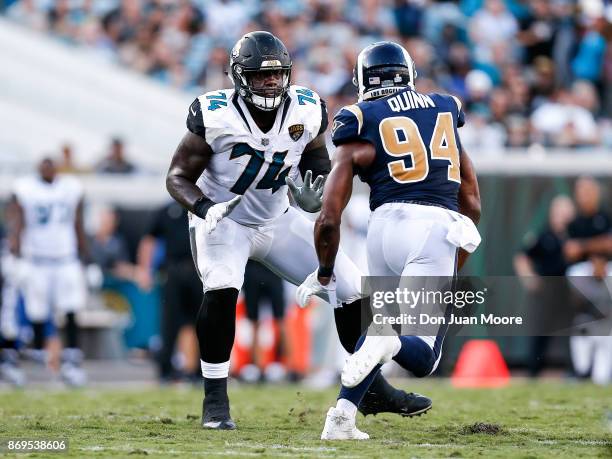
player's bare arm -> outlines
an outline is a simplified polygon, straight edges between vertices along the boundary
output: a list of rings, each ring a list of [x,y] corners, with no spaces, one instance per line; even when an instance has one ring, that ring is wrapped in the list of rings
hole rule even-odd
[[[166,179],[166,186],[171,196],[195,215],[205,220],[205,231],[210,234],[216,227],[219,221],[230,213],[239,203],[242,197],[239,195],[229,201],[221,203],[215,203],[206,197],[196,184],[198,179],[209,163],[213,153],[210,147],[203,138],[188,131],[181,141],[173,157]]]
[[[352,142],[340,146],[336,151],[331,172],[328,177],[323,196],[323,204],[321,212],[315,224],[315,245],[320,266],[319,281],[324,285],[329,282],[338,250],[340,238],[340,231],[341,215],[351,196],[353,179],[357,168],[366,167],[373,161],[375,154],[374,148],[371,144],[364,142]]]
[[[476,224],[479,222],[481,213],[481,205],[479,189],[476,173],[471,160],[464,149],[461,156],[461,166],[460,170],[461,176],[461,185],[459,189],[458,196],[459,212],[468,217]],[[461,269],[467,260],[469,252],[460,248],[458,258],[458,269]]]
[[[331,167],[331,163],[328,152],[324,133],[321,133],[310,142],[306,146],[300,160],[298,167],[303,178],[305,176],[306,172],[310,170],[315,178],[322,176],[326,176],[330,173]]]
[[[12,254],[16,256],[20,256],[21,241],[21,237],[24,229],[25,223],[23,208],[21,206],[16,196],[12,195],[9,201],[7,209],[7,219],[9,223],[9,234],[8,238],[9,244],[9,249]]]
[[[184,136],[179,144],[173,157],[171,163],[166,179],[166,187],[171,196],[189,210],[193,212],[197,202],[203,198],[203,193],[195,183],[207,166],[213,153],[210,147],[203,138],[188,131]]]

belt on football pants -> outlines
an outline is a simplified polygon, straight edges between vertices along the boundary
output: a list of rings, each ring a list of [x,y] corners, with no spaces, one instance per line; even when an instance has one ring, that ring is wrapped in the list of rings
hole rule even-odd
[[[452,210],[447,207],[441,204],[424,201],[416,200],[393,200],[395,201],[390,201],[387,203],[404,203],[420,205],[435,207],[438,207],[447,210]]]

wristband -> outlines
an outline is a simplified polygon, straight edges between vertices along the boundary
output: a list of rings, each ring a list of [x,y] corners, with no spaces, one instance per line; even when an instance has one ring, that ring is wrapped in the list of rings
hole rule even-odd
[[[192,209],[192,213],[200,218],[204,219],[208,211],[211,207],[215,205],[215,203],[203,195],[195,202]]]
[[[332,277],[333,273],[333,266],[331,267],[327,267],[319,266],[318,271],[318,277],[322,277],[326,278],[328,277]]]

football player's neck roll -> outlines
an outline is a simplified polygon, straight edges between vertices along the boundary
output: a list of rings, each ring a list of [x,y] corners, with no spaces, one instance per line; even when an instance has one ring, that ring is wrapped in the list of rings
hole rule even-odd
[[[399,44],[388,41],[375,43],[365,48],[358,56],[354,70],[353,83],[358,89],[359,102],[378,99],[408,88],[415,91],[416,68],[413,60],[407,51]]]
[[[234,85],[236,92],[246,103],[252,116],[259,126],[260,122],[271,127],[269,120],[274,120],[277,109],[285,99],[289,88],[292,64],[290,56],[283,42],[271,33],[263,31],[255,31],[247,34],[240,38],[231,51],[228,74]]]

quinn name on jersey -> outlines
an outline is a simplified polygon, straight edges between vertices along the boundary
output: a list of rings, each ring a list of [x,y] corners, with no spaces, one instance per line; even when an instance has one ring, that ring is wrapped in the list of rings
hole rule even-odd
[[[376,157],[371,166],[359,172],[360,178],[371,186],[370,207],[372,211],[383,204],[394,202],[418,202],[441,206],[457,212],[457,195],[461,181],[460,176],[460,162],[461,148],[457,128],[464,124],[464,114],[459,100],[455,96],[436,94],[425,95],[408,88],[393,95],[344,107],[335,117],[332,127],[332,141],[336,146],[353,141],[367,141],[375,147]]]
[[[289,206],[285,177],[296,179],[299,173],[298,166],[304,147],[327,128],[327,114],[325,104],[314,91],[301,86],[291,85],[286,99],[278,109],[274,124],[268,132],[262,132],[253,119],[243,99],[231,88],[207,93],[200,96],[190,105],[186,128],[204,138],[213,151],[210,162],[197,183],[206,197],[216,203],[228,201],[238,195],[243,195],[241,202],[227,218],[246,225],[260,225],[271,221],[283,213]]]

